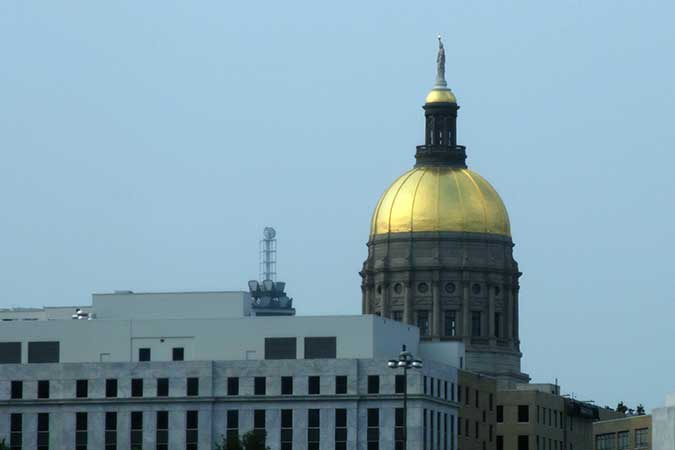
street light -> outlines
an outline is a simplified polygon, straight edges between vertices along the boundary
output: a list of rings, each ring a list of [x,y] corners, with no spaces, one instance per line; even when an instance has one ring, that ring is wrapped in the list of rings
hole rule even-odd
[[[403,397],[403,436],[404,450],[407,448],[407,373],[409,369],[422,369],[423,365],[422,361],[414,358],[412,354],[406,350],[406,345],[403,345],[400,353],[398,359],[392,359],[387,362],[387,366],[392,369],[403,369],[404,382]]]

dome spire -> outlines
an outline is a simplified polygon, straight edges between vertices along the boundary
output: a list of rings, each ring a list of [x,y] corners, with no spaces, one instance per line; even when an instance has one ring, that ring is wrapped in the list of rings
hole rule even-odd
[[[436,79],[435,88],[447,88],[447,83],[445,79],[445,52],[443,44],[441,35],[439,33],[438,37],[438,41],[439,47],[437,57],[437,75]]]

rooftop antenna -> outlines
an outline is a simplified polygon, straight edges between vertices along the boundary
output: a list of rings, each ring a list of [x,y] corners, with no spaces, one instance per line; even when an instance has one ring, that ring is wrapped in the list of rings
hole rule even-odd
[[[263,233],[263,238],[260,242],[260,258],[259,279],[263,281],[267,280],[276,281],[277,246],[276,235],[275,229],[271,227],[265,227]]]

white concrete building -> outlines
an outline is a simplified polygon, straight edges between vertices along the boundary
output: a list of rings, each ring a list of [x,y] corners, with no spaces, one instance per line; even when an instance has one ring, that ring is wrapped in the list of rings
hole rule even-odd
[[[256,317],[251,315],[251,298],[247,292],[147,293],[120,292],[94,295],[91,307],[0,310],[0,435],[15,449],[142,449],[212,449],[228,433],[266,430],[268,446],[273,449],[339,449],[366,450],[401,448],[403,388],[408,392],[408,449],[455,450],[458,407],[456,402],[457,368],[463,364],[464,350],[460,342],[422,342],[416,327],[376,316]],[[403,346],[425,361],[423,370],[410,371],[406,387],[400,370],[389,370],[386,361],[397,356]],[[77,308],[86,320],[71,319]]]

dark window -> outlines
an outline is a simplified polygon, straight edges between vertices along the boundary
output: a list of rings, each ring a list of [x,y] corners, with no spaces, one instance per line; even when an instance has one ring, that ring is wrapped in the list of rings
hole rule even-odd
[[[239,415],[237,410],[227,410],[227,419],[226,423],[227,429],[226,434],[227,432],[227,438],[233,438],[239,436],[238,427],[239,429]]]
[[[455,384],[453,383],[451,383],[450,392],[451,397],[451,401],[455,401],[456,396],[455,391]]]
[[[468,405],[470,404],[470,388],[469,386],[465,386],[465,404]]]
[[[367,408],[367,450],[379,450],[379,408]]]
[[[406,389],[405,381],[405,376],[403,375],[395,375],[395,393],[399,394],[400,393],[404,393]]]
[[[39,380],[37,384],[37,397],[40,399],[48,399],[50,395],[50,384],[49,380]]]
[[[157,381],[157,396],[160,397],[167,397],[169,394],[169,379],[167,378],[158,378]]]
[[[58,363],[60,360],[60,344],[56,341],[50,342],[28,342],[28,363]]]
[[[475,407],[478,408],[479,408],[479,392],[476,388],[475,395]]]
[[[106,397],[110,398],[113,397],[117,397],[117,379],[106,379]]]
[[[335,393],[338,394],[346,394],[347,392],[347,376],[336,376],[335,379]]]
[[[11,399],[22,399],[23,397],[23,382],[21,381],[11,381]]]
[[[527,435],[520,435],[519,434],[517,443],[518,441],[517,449],[520,450],[529,450],[529,436]],[[551,448],[549,444],[549,449],[551,450]]]
[[[227,388],[227,395],[234,396],[239,395],[239,378],[237,377],[228,377]]]
[[[518,422],[525,423],[525,422],[529,422],[529,405],[519,405],[518,408]]]
[[[131,450],[141,450],[143,442],[143,413],[139,411],[132,411],[131,414],[130,439],[130,444]]]
[[[318,376],[309,376],[308,379],[308,394],[311,395],[319,395],[320,393],[320,377]]]
[[[445,336],[456,336],[456,311],[452,311],[446,310],[444,314],[444,318],[445,326],[444,332]]]
[[[347,427],[347,409],[335,409],[335,450],[346,450],[347,446],[347,438],[348,434]]]
[[[336,359],[336,337],[306,337],[304,340],[304,359]]]
[[[380,389],[380,377],[377,375],[369,375],[368,378],[368,393],[371,394],[378,394]]]
[[[473,311],[471,316],[472,320],[471,322],[472,330],[472,336],[477,337],[481,336],[481,312],[477,311]]]
[[[199,394],[199,378],[195,377],[189,377],[191,378],[187,378],[187,396],[198,396]]]
[[[281,394],[284,395],[292,395],[293,393],[293,377],[291,376],[285,376],[281,377]]]
[[[143,395],[143,379],[136,378],[131,380],[131,396],[134,397],[142,397]]]
[[[444,393],[443,398],[446,400],[448,400],[448,382],[446,381],[444,381]]]
[[[503,418],[503,405],[497,405],[496,412],[496,422],[499,423],[503,423],[504,419]]]
[[[458,385],[457,388],[457,402],[460,403],[462,402],[462,389],[461,385]]]
[[[416,312],[417,318],[417,325],[420,330],[420,336],[429,336],[429,312],[425,310],[420,310]]]
[[[266,377],[255,377],[254,380],[254,395],[266,395]]]
[[[254,409],[254,422],[253,426],[255,430],[256,429],[264,430],[266,426],[266,417],[265,410],[260,409],[256,409],[255,411]]]
[[[308,409],[308,417],[307,440],[307,450],[320,450],[320,409]]]
[[[18,413],[12,413],[10,416],[10,450],[22,450],[22,438],[23,440],[22,431],[22,414]]]
[[[434,387],[434,378],[432,377],[429,378],[430,390],[430,394],[432,397],[436,394],[433,393],[435,392]]]
[[[84,379],[82,380],[76,380],[76,397],[79,398],[84,398],[88,397],[88,380]]]
[[[502,435],[497,435],[496,438],[496,450],[504,450],[504,446],[503,442],[504,440]]]
[[[49,450],[49,413],[38,413],[37,420],[37,450]]]
[[[502,314],[500,313],[495,313],[494,320],[494,325],[495,337],[499,338],[502,334],[501,329],[502,318]]]
[[[76,412],[76,423],[75,444],[76,450],[87,450],[88,432],[88,417],[86,412]]]
[[[404,450],[404,433],[405,421],[404,412],[403,408],[395,408],[395,424],[394,434],[395,446],[395,450]]]
[[[147,361],[151,361],[151,349],[149,348],[139,348],[138,359],[138,360],[142,362]]]
[[[286,337],[284,338],[265,338],[265,359],[275,360],[278,359],[297,359],[297,341],[295,337]]]
[[[399,310],[396,310],[392,311],[392,319],[396,321],[401,322],[403,321],[403,311]]]
[[[474,434],[475,439],[478,439],[479,437],[479,422],[477,421],[475,422],[474,431],[475,429]]]
[[[105,412],[105,450],[117,450],[117,412]]]
[[[0,342],[0,364],[21,364],[21,342]]]
[[[156,416],[156,450],[168,450],[169,435],[169,431],[168,422],[169,422],[168,411],[157,411]]]
[[[292,450],[293,436],[293,409],[281,409],[281,422],[280,445],[280,450]]]
[[[186,412],[186,450],[197,450],[198,446],[198,411],[194,410],[191,410]]]
[[[175,361],[184,361],[184,348],[182,347],[174,347],[172,350],[172,360]]]

